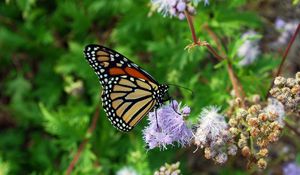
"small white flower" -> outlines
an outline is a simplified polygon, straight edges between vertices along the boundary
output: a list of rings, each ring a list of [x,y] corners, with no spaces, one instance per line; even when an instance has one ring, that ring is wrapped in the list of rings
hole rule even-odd
[[[214,158],[216,162],[220,164],[224,164],[227,160],[228,159],[228,155],[225,153],[220,153]]]
[[[240,66],[244,66],[252,64],[257,58],[260,53],[259,45],[259,41],[260,40],[256,39],[253,40],[249,38],[253,37],[252,38],[258,34],[254,31],[252,31],[250,30],[242,35],[242,39],[245,40],[244,42],[239,48],[237,53],[238,57],[242,58],[239,63]]]
[[[264,109],[265,112],[272,114],[276,114],[278,116],[277,120],[280,125],[283,126],[284,126],[284,121],[285,113],[284,106],[281,102],[274,98],[269,98],[268,100],[268,104]]]
[[[120,169],[116,174],[117,175],[138,175],[138,173],[131,167],[124,167]]]
[[[210,106],[211,107],[204,108],[200,115],[199,125],[196,131],[195,136],[195,143],[201,147],[203,147],[206,145],[214,146],[215,145],[220,145],[220,144],[225,141],[222,139],[227,139],[228,133],[227,128],[228,130],[228,125],[222,115],[218,113],[219,109],[218,107]]]

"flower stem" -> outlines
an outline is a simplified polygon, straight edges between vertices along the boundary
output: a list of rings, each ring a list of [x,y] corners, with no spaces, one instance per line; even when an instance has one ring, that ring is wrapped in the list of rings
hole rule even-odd
[[[88,137],[84,139],[81,143],[76,153],[68,167],[66,173],[66,175],[70,175],[72,172],[75,166],[79,159],[82,152],[89,140],[89,137]],[[99,105],[98,105],[95,112],[93,116],[92,122],[90,126],[87,131],[87,135],[91,135],[95,129],[96,127],[97,122],[99,117]]]
[[[200,40],[197,40],[197,38],[194,27],[192,18],[191,17],[187,11],[185,11],[185,15],[187,19],[192,36],[194,44],[194,45],[201,46],[205,46],[209,51],[211,53],[220,61],[226,60],[227,62],[227,67],[226,67],[234,90],[237,97],[241,99],[242,107],[245,107],[245,101],[244,103],[245,96],[245,92],[244,94],[243,88],[234,72],[232,65],[230,61],[227,57],[225,52],[222,50],[222,46],[217,36],[208,26],[209,25],[205,25],[205,28],[216,43],[219,51],[220,53],[221,51],[222,55],[221,57],[214,48],[212,48],[210,44],[205,42],[201,42]]]
[[[198,44],[197,37],[196,38],[195,28],[194,27],[192,18],[187,11],[183,11],[185,12],[185,15],[187,19],[189,25],[190,31],[191,29],[192,36],[194,43],[194,44]]]
[[[289,42],[287,47],[284,53],[280,64],[276,74],[274,78],[278,77],[281,73],[283,68],[284,62],[285,62],[291,47],[295,40],[300,30],[300,24],[298,24],[297,28]],[[272,81],[266,96],[267,99],[270,95],[269,91],[270,91],[273,86],[273,82],[275,81]]]

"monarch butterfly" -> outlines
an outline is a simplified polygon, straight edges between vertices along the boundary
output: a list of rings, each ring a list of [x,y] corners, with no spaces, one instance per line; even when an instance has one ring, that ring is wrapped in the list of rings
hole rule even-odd
[[[159,108],[165,101],[164,96],[168,94],[168,85],[158,83],[152,76],[121,54],[113,50],[100,45],[90,44],[85,47],[84,53],[86,58],[98,77],[103,90],[101,95],[103,108],[113,126],[122,131],[128,132],[146,115],[153,109]]]

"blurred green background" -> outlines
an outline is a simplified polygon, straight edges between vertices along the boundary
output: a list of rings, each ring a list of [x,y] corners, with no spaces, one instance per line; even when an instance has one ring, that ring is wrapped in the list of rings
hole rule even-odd
[[[202,152],[193,153],[196,147],[178,148],[176,144],[163,151],[156,149],[148,151],[142,138],[142,130],[147,122],[146,118],[131,133],[121,133],[112,127],[101,108],[96,128],[92,134],[86,134],[97,105],[101,105],[100,95],[101,89],[96,76],[84,58],[83,51],[85,45],[93,43],[104,45],[120,52],[145,69],[161,83],[171,83],[190,88],[195,92],[193,96],[188,92],[171,86],[170,93],[172,97],[190,106],[192,110],[189,122],[195,122],[202,107],[209,105],[219,105],[226,110],[232,87],[224,64],[219,62],[204,48],[196,48],[189,52],[183,49],[191,42],[191,35],[186,21],[165,17],[155,12],[150,17],[150,0],[65,0],[61,1],[33,0],[7,0],[0,2],[0,140],[0,175],[13,174],[64,174],[84,137],[89,139],[72,173],[77,174],[113,174],[126,165],[132,167],[140,174],[151,174],[166,162],[181,162],[180,168],[184,174],[247,174],[245,166],[237,164],[239,157],[234,158],[222,167],[204,159]],[[238,66],[237,49],[241,42],[241,35],[248,29],[255,30],[264,36],[274,34],[274,15],[264,14],[266,10],[276,11],[278,7],[270,5],[272,1],[253,1],[239,0],[211,1],[209,6],[199,3],[195,17],[195,26],[198,37],[207,41],[215,48],[215,44],[202,25],[207,24],[220,38],[227,54],[233,61],[235,70],[242,83],[247,95],[256,94],[265,95],[272,78],[272,73],[280,61],[280,55],[265,48],[270,39],[265,39],[261,45],[263,52],[252,65],[244,67]],[[260,8],[262,2],[265,6],[265,10]],[[271,164],[266,172],[273,168]],[[293,8],[292,2],[287,2]]]

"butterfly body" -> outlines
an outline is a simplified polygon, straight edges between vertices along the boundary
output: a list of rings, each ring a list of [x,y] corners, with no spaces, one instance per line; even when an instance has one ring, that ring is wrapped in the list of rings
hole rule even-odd
[[[146,115],[153,109],[161,106],[164,101],[163,97],[168,92],[168,86],[163,84],[159,84],[153,77],[120,53],[99,45],[92,44],[87,46],[84,51],[86,58],[98,77],[103,90],[101,97],[104,110],[112,124],[118,129],[122,131],[129,131]]]

